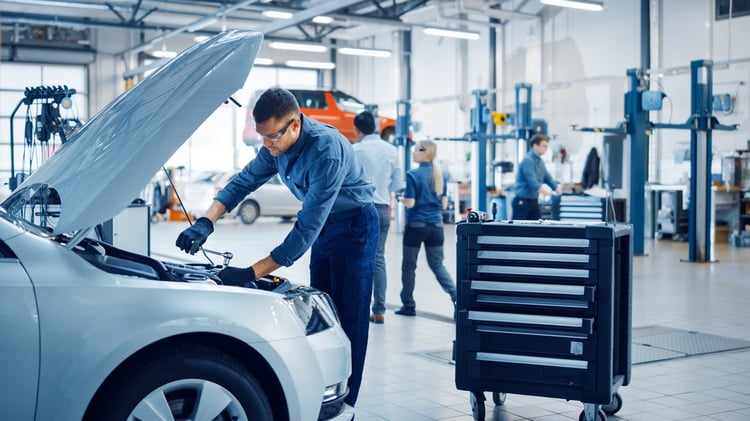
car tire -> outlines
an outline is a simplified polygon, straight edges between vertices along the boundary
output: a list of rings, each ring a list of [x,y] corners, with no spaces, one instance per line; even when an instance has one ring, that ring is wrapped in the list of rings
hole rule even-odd
[[[179,419],[244,419],[270,421],[274,419],[270,403],[263,389],[247,368],[231,357],[214,349],[201,346],[175,346],[163,350],[149,358],[143,358],[120,371],[120,375],[115,375],[96,396],[84,420]]]
[[[260,213],[259,205],[255,201],[251,200],[246,200],[240,204],[237,215],[244,224],[252,224],[259,217]]]

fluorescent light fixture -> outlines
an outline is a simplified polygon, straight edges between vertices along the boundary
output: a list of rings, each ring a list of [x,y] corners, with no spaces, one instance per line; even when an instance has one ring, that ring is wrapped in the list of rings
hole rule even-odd
[[[173,51],[163,50],[155,50],[150,53],[151,56],[158,58],[173,58],[177,56],[177,53]]]
[[[288,12],[273,10],[266,10],[262,12],[262,15],[269,18],[278,19],[291,19],[293,15],[292,13]]]
[[[423,33],[430,35],[448,37],[471,40],[478,40],[480,37],[479,33],[471,31],[465,31],[446,29],[430,27],[423,28]]]
[[[210,38],[208,37],[210,36],[200,35],[198,36],[196,36],[193,38],[195,42],[202,42]]]
[[[256,57],[254,60],[254,64],[257,65],[271,65],[273,64],[273,60],[269,58],[264,58]]]
[[[543,4],[553,6],[564,7],[590,11],[599,11],[603,10],[603,2],[599,1],[589,0],[539,0]]]
[[[290,60],[286,62],[287,66],[291,67],[295,67],[313,69],[332,70],[337,66],[331,62],[318,62],[310,61],[294,60]]]
[[[312,20],[314,23],[319,24],[326,25],[330,24],[335,20],[331,17],[327,16],[314,16]]]
[[[391,52],[387,50],[372,49],[360,48],[342,47],[338,47],[337,51],[342,54],[349,55],[376,57],[386,58],[391,56]]]
[[[321,44],[310,44],[300,43],[282,42],[274,41],[269,44],[270,48],[276,49],[297,51],[316,52],[327,52],[327,47]]]

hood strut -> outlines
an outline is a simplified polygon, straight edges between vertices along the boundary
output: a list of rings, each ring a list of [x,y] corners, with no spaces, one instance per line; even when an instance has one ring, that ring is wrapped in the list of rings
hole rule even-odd
[[[68,242],[65,247],[70,250],[71,250],[76,246],[85,238],[86,238],[86,235],[90,229],[90,227],[86,227],[79,230]]]

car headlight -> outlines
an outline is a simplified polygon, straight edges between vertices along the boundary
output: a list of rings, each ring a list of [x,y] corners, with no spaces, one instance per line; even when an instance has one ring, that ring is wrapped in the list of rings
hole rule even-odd
[[[286,303],[294,310],[305,329],[306,335],[311,335],[333,327],[339,320],[333,303],[329,296],[323,292],[312,289],[301,290],[296,293],[285,296]]]
[[[345,381],[340,383],[326,387],[323,397],[323,403],[328,403],[336,400],[346,396],[348,393],[347,381]]]

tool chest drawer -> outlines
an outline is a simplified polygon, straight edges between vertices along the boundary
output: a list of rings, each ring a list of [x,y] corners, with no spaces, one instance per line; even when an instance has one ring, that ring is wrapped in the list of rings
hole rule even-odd
[[[596,341],[593,333],[594,319],[587,318],[529,315],[509,313],[493,313],[473,311],[462,311],[458,313],[457,327],[466,333],[461,343],[461,352],[483,351],[594,360],[596,356]]]
[[[465,299],[465,308],[481,308],[491,310],[498,310],[506,309],[518,312],[525,312],[593,315],[596,310],[596,285],[559,284],[549,283],[496,281],[470,279],[461,281],[460,286],[461,294]]]

